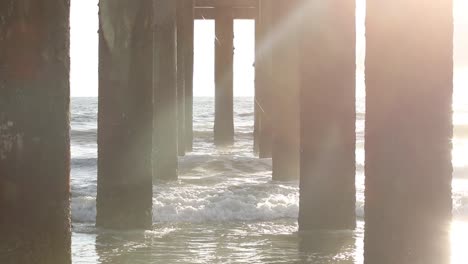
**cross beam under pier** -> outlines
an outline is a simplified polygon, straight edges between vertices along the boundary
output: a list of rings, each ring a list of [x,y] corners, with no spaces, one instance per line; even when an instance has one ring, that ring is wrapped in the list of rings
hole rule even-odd
[[[243,7],[239,8],[233,7],[235,8],[231,8],[226,12],[229,12],[229,16],[233,19],[256,19],[257,17],[257,8],[253,7]],[[194,9],[195,15],[194,19],[202,20],[215,19],[216,17],[216,12],[217,8],[213,7],[198,7]]]
[[[254,8],[258,6],[258,0],[194,0],[194,5],[196,8],[205,7],[214,7],[233,8],[247,8],[254,7]]]

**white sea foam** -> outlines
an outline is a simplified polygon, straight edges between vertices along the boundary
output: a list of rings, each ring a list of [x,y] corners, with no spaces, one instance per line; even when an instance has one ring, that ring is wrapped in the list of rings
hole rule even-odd
[[[155,222],[180,222],[237,221],[270,220],[284,218],[292,218],[297,217],[298,211],[298,196],[297,191],[291,190],[287,187],[284,188],[279,186],[269,188],[265,186],[257,186],[253,183],[251,186],[233,187],[227,187],[222,185],[210,188],[189,186],[183,187],[171,187],[174,189],[157,192],[153,202],[153,218]]]
[[[237,100],[235,120],[236,124],[236,142],[231,150],[218,150],[214,147],[212,138],[213,120],[213,100],[209,98],[198,98],[195,102],[194,114],[195,140],[194,153],[180,159],[180,170],[181,178],[179,182],[163,184],[159,183],[154,187],[153,204],[153,219],[155,223],[194,222],[265,221],[280,219],[296,219],[298,214],[299,193],[298,183],[276,183],[271,181],[271,160],[254,158],[252,151],[253,103],[250,99]],[[78,102],[73,98],[72,143],[72,218],[74,222],[94,223],[96,215],[96,173],[97,169],[96,140],[96,99],[79,99],[84,102]],[[456,143],[454,176],[453,193],[454,204],[453,211],[454,219],[468,219],[468,164],[464,163],[464,154],[468,152],[460,143],[467,139],[458,139]],[[364,155],[363,148],[364,114],[359,112],[357,130],[357,157],[358,157],[356,186],[357,190],[356,214],[358,218],[364,218]]]
[[[271,194],[267,197],[259,197],[263,195],[253,195],[241,190],[237,191],[228,191],[221,193],[208,195],[201,191],[180,192],[170,195],[156,195],[153,199],[153,223],[168,223],[183,222],[190,223],[213,222],[250,221],[267,221],[281,219],[296,219],[298,216],[298,194],[292,194],[287,195],[281,194]],[[77,222],[95,223],[96,214],[96,202],[95,197],[83,197],[73,198],[71,203],[72,213],[72,221]],[[454,204],[453,213],[454,219],[463,220],[468,220],[468,195],[459,199],[454,199]],[[359,220],[364,218],[364,201],[357,201],[356,206],[356,215]],[[197,193],[201,197],[196,197]]]
[[[72,221],[75,222],[95,222],[96,214],[96,201],[95,197],[89,196],[84,196],[80,197],[76,197],[72,198],[71,204],[72,216]]]

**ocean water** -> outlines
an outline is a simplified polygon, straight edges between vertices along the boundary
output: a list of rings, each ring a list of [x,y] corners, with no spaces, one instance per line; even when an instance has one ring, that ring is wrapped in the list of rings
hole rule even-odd
[[[355,231],[320,232],[304,235],[296,233],[299,197],[298,182],[271,182],[271,160],[255,158],[252,151],[253,137],[253,98],[235,98],[235,145],[230,150],[218,150],[214,147],[212,130],[213,124],[214,102],[212,98],[198,97],[194,103],[194,129],[195,133],[194,152],[180,159],[180,181],[155,185],[153,191],[153,229],[149,231],[113,231],[94,228],[96,212],[95,204],[97,176],[97,98],[72,98],[72,212],[73,230],[72,243],[73,263],[298,263],[363,263],[363,221],[364,185],[364,104],[362,98],[358,100],[357,127],[357,204],[358,226]],[[455,101],[454,123],[455,127],[453,158],[454,169],[453,192],[454,202],[452,232],[452,264],[468,264],[468,253],[465,248],[468,242],[468,105]]]

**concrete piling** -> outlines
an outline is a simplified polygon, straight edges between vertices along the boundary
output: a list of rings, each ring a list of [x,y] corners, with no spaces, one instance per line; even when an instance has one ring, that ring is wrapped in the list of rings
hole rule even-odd
[[[0,2],[0,211],[0,263],[71,264],[70,179],[70,142],[69,109],[70,97],[69,74],[70,67],[69,46],[69,18],[70,6],[69,1],[51,0],[21,1],[5,0]]]
[[[453,67],[453,13],[452,1],[422,0],[399,0],[386,2],[369,0],[367,4],[366,34],[367,38],[366,73],[366,118],[365,149],[366,153],[365,230],[365,263],[450,263],[449,235],[452,205],[451,194],[452,173],[451,156]]]
[[[186,107],[185,98],[185,81],[186,77],[185,70],[185,56],[184,52],[187,41],[186,34],[186,23],[184,23],[184,12],[185,4],[186,0],[177,0],[177,98],[178,112],[177,110],[178,126],[177,130],[178,136],[178,156],[184,156],[186,149],[185,143],[186,137],[185,125],[186,127],[185,114],[185,105]]]
[[[301,102],[301,162],[300,195],[299,230],[328,229],[354,229],[356,224],[355,213],[356,190],[355,185],[355,143],[356,139],[355,128],[356,117],[355,110],[356,35],[355,30],[355,1],[349,0],[334,0],[330,1],[304,1],[302,8],[307,15],[302,18],[303,25],[319,24],[320,28],[312,26],[304,26],[301,30],[301,90],[300,94]],[[321,10],[319,16],[310,15],[318,12],[317,9]],[[327,4],[327,8],[318,8]]]
[[[193,149],[193,83],[194,61],[194,0],[185,0],[185,5],[183,9],[184,14],[183,17],[185,26],[186,34],[186,38],[184,47],[185,81],[185,134],[186,136],[185,141],[186,151],[190,153]]]
[[[234,51],[233,42],[234,36],[233,19],[229,8],[221,7],[216,8],[215,27],[215,113],[214,136],[214,141],[217,146],[225,146],[232,145],[234,141],[234,127],[233,104],[233,67]]]
[[[299,179],[299,84],[300,79],[299,68],[298,33],[295,27],[284,27],[289,23],[291,13],[295,11],[296,1],[275,1],[272,10],[273,22],[275,27],[284,29],[284,32],[278,32],[281,36],[276,39],[273,45],[272,56],[272,69],[270,93],[271,103],[272,146],[273,180],[286,181]]]
[[[272,115],[271,110],[272,106],[271,91],[272,84],[270,80],[272,76],[272,50],[269,44],[271,29],[272,31],[272,21],[271,10],[272,2],[269,0],[261,0],[257,9],[257,17],[255,23],[255,50],[255,122],[256,126],[255,133],[255,143],[258,155],[261,158],[272,158]]]
[[[178,141],[177,132],[177,107],[178,109],[177,99],[177,1],[167,0],[156,0],[154,13],[155,19],[154,40],[155,44],[154,49],[154,128],[154,147],[153,151],[154,167],[153,171],[155,179],[166,180],[177,180],[178,176],[178,160],[177,145]]]
[[[152,110],[153,106],[152,97],[152,58],[153,54],[152,27],[152,3],[147,1],[109,0],[101,0],[99,4],[100,9],[99,52],[99,100],[98,123],[98,177],[97,200],[97,213],[96,226],[117,229],[152,228],[152,161],[151,157],[152,145]]]

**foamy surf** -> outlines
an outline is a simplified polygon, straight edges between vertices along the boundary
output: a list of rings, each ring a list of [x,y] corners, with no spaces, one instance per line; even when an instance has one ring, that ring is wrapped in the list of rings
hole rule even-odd
[[[298,215],[299,188],[297,182],[281,183],[271,181],[271,159],[258,159],[252,154],[253,101],[249,98],[236,99],[235,121],[236,125],[236,142],[231,150],[217,150],[213,143],[213,98],[197,98],[195,102],[194,115],[195,139],[194,152],[180,159],[180,181],[172,183],[155,183],[153,198],[153,223],[197,223],[212,222],[221,223],[241,221],[269,221],[281,219],[296,220]],[[72,128],[72,218],[74,222],[87,223],[94,223],[96,215],[96,179],[97,175],[96,126],[96,98],[74,98],[72,102],[73,112]],[[468,220],[468,166],[465,162],[464,149],[457,146],[454,150],[453,211],[454,219]],[[357,113],[357,141],[356,214],[359,220],[364,218],[364,113]],[[468,138],[458,134],[454,140],[458,142],[468,142]],[[467,124],[455,124],[466,128]]]
[[[175,183],[160,183],[154,187],[153,202],[153,223],[192,223],[215,222],[250,221],[268,221],[282,219],[297,219],[299,208],[299,198],[297,182],[282,184],[271,182],[268,175],[257,175],[250,179],[236,178],[232,179],[230,184],[224,183],[216,176],[202,176],[191,178],[184,178],[180,181]],[[72,218],[73,222],[94,223],[96,215],[96,201],[95,196],[81,196],[72,198]],[[468,193],[463,191],[454,193],[453,199],[454,201],[453,214],[454,220],[468,220]],[[358,192],[356,206],[356,215],[358,219],[364,219],[364,195]]]

